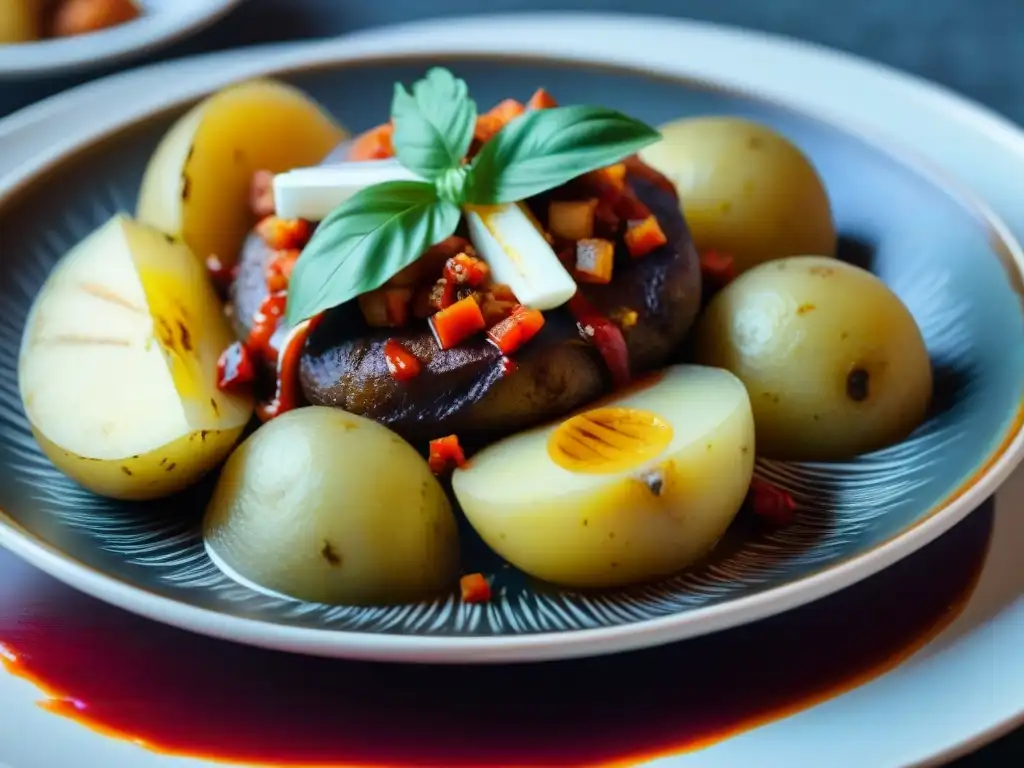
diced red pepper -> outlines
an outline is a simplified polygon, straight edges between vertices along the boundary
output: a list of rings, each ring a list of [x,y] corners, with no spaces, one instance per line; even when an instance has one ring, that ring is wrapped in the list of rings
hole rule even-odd
[[[631,374],[628,349],[621,328],[593,308],[582,293],[578,291],[568,302],[568,306],[576,321],[581,335],[592,343],[602,356],[616,387],[622,387],[629,383]]]
[[[384,355],[389,372],[396,381],[406,381],[416,377],[421,371],[420,361],[399,342],[394,339],[388,339],[384,345]]]
[[[656,217],[652,215],[638,221],[630,221],[624,237],[627,249],[633,258],[640,258],[667,244],[667,239]]]
[[[488,332],[488,338],[506,355],[512,354],[539,332],[545,323],[544,316],[539,310],[526,308],[521,306],[516,309],[506,318],[491,328]]]
[[[217,372],[217,387],[223,391],[237,391],[248,385],[256,379],[256,367],[249,349],[240,342],[236,341],[226,348],[218,359]]]
[[[237,266],[233,265],[229,266],[222,261],[218,255],[214,254],[209,254],[205,261],[207,272],[211,280],[219,292],[224,293],[229,289],[237,274]]]
[[[463,576],[460,580],[460,589],[462,602],[469,603],[484,603],[489,602],[492,598],[492,590],[489,582],[486,577],[479,573],[474,573]]]
[[[298,249],[276,251],[268,261],[265,272],[265,281],[269,292],[274,293],[286,291],[290,280],[290,276],[301,253]]]
[[[554,108],[558,106],[557,102],[545,88],[539,88],[534,93],[529,100],[526,105],[527,110],[545,109]]]
[[[267,297],[262,303],[254,318],[246,344],[250,350],[269,358],[273,357],[270,348],[270,342],[285,311],[287,298],[285,293],[274,293]]]
[[[474,136],[475,140],[482,143],[487,141],[500,131],[504,126],[523,113],[526,109],[523,104],[513,99],[506,99],[494,107],[488,113],[478,116]]]
[[[312,228],[309,222],[302,219],[284,219],[274,216],[266,216],[256,226],[257,233],[272,250],[287,250],[296,249],[301,250],[308,242],[312,234]]]
[[[485,321],[479,305],[474,297],[467,297],[436,313],[429,321],[435,338],[441,349],[450,349],[486,327]]]
[[[700,254],[700,269],[705,280],[718,288],[724,287],[736,277],[736,269],[734,260],[731,256],[714,251],[709,250]]]
[[[464,253],[459,253],[447,260],[443,273],[444,278],[455,285],[475,288],[481,286],[488,278],[491,272],[485,261]]]
[[[430,441],[429,448],[428,465],[433,472],[439,475],[450,471],[454,468],[463,466],[465,462],[465,457],[456,435],[450,435]]]
[[[393,126],[390,122],[375,127],[361,134],[354,139],[349,154],[349,159],[353,161],[364,161],[394,157],[394,151],[392,142]]]
[[[605,284],[611,282],[613,272],[615,247],[613,243],[605,239],[590,238],[579,240],[576,245],[575,254],[574,274],[578,282]]]
[[[273,188],[274,173],[266,170],[260,170],[255,172],[251,181],[249,199],[250,208],[256,217],[260,219],[274,214],[276,209]]]
[[[788,492],[756,477],[752,479],[749,494],[751,510],[756,517],[776,527],[783,527],[793,523],[797,506],[794,499]]]

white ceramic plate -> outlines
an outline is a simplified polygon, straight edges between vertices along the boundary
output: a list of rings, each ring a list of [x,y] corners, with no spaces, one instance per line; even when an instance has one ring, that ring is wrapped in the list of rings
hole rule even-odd
[[[243,0],[141,0],[145,12],[134,21],[95,33],[60,39],[49,39],[30,43],[0,45],[0,80],[58,74],[106,64],[135,55],[172,42],[202,29],[223,16]]]

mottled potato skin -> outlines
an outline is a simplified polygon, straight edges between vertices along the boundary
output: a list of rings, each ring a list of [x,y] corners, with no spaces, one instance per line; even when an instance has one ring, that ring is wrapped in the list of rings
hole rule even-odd
[[[513,356],[518,369],[506,376],[500,354],[482,335],[451,350],[439,350],[425,323],[406,329],[378,330],[367,328],[353,306],[347,305],[329,311],[309,339],[300,369],[304,395],[313,404],[335,406],[377,420],[414,442],[455,433],[467,444],[487,441],[565,413],[597,397],[611,386],[607,370],[598,352],[582,339],[567,307],[547,314],[544,330]],[[606,286],[580,285],[580,289],[597,310],[609,315],[622,308],[637,311],[636,325],[623,330],[634,375],[665,364],[686,335],[699,307],[701,285],[698,259],[674,197],[645,179],[632,178],[637,194],[657,214],[670,243],[639,260],[618,253],[615,279]],[[425,370],[411,382],[398,382],[388,373],[382,347],[389,337],[396,339],[420,359]]]
[[[700,320],[696,335],[697,359],[701,364],[727,368],[745,383],[753,406],[759,456],[792,460],[840,460],[885,447],[904,438],[923,421],[932,395],[932,370],[923,338],[909,310],[881,280],[863,269],[834,259],[821,257],[793,257],[764,264],[740,276],[715,297]]]
[[[768,127],[755,122],[733,117],[683,118],[660,127],[664,139],[641,152],[642,159],[670,178],[676,185],[692,236],[699,252],[713,250],[730,255],[740,272],[772,259],[805,254],[835,255],[836,235],[828,194],[814,166],[795,144]]]

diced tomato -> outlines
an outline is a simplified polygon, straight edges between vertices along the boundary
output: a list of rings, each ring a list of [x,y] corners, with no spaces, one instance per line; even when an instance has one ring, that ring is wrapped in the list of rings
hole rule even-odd
[[[406,381],[416,377],[421,371],[420,361],[400,343],[394,339],[388,339],[384,345],[384,353],[388,369],[395,381]]]
[[[260,219],[274,214],[276,209],[273,188],[274,173],[266,170],[260,170],[255,172],[251,180],[249,198],[250,209],[256,217]]]
[[[749,494],[751,510],[756,517],[776,527],[783,527],[793,523],[797,506],[792,496],[788,492],[756,477],[752,479]]]
[[[545,323],[544,316],[539,310],[526,308],[521,306],[516,309],[506,318],[491,328],[488,332],[488,338],[506,355],[512,354],[539,332]]]
[[[624,237],[627,249],[633,258],[640,258],[667,244],[667,239],[656,217],[652,215],[641,220],[630,222]]]
[[[272,293],[281,292],[287,290],[292,272],[301,252],[297,249],[289,249],[275,252],[268,261],[265,273],[265,280],[268,290]]]
[[[248,385],[256,379],[256,367],[252,355],[247,347],[237,340],[225,349],[218,359],[217,374],[217,387],[223,391],[237,391]]]
[[[513,99],[506,99],[494,107],[487,113],[478,116],[474,136],[475,140],[482,143],[487,141],[496,134],[506,125],[525,111],[524,105]]]
[[[312,234],[312,228],[309,222],[302,219],[284,219],[273,216],[266,216],[256,226],[257,233],[272,250],[301,250],[308,242]]]
[[[441,349],[450,349],[486,327],[485,321],[479,305],[474,297],[467,297],[436,313],[429,321],[435,338]]]
[[[274,293],[267,297],[262,303],[254,318],[246,344],[249,349],[269,359],[273,358],[270,342],[285,311],[287,297],[285,293]]]
[[[628,349],[622,331],[618,326],[598,312],[589,303],[582,292],[578,291],[568,302],[568,306],[576,321],[582,336],[591,342],[602,356],[616,387],[622,387],[629,383],[631,374]]]
[[[445,265],[443,275],[445,279],[456,285],[475,288],[480,286],[489,278],[490,272],[486,262],[465,253],[460,253],[448,259]]]
[[[460,589],[462,602],[469,603],[484,603],[489,602],[492,598],[492,591],[491,586],[486,577],[479,573],[474,573],[463,576],[460,580]]]
[[[430,441],[429,448],[428,465],[434,473],[439,475],[450,471],[454,468],[463,466],[465,462],[465,457],[456,435],[450,435]]]
[[[700,266],[702,275],[706,281],[716,288],[724,287],[736,277],[736,269],[734,260],[731,256],[714,251],[709,250],[700,254]]]
[[[527,110],[545,109],[554,108],[558,106],[557,102],[545,88],[539,88],[534,93],[529,100],[526,105]]]
[[[394,151],[392,143],[393,125],[389,122],[371,129],[361,134],[354,139],[349,153],[349,159],[353,161],[364,161],[394,157]]]

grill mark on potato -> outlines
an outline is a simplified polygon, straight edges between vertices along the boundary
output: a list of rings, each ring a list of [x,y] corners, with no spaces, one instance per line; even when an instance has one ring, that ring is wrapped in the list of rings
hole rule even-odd
[[[86,293],[102,301],[120,306],[133,312],[144,315],[148,314],[146,310],[112,291],[104,286],[88,282],[83,282],[78,285]]]
[[[131,341],[127,339],[109,337],[89,336],[74,334],[61,334],[42,341],[48,341],[55,345],[97,345],[131,347]]]

